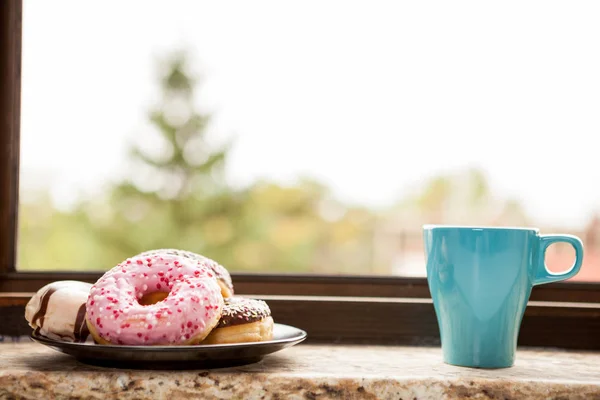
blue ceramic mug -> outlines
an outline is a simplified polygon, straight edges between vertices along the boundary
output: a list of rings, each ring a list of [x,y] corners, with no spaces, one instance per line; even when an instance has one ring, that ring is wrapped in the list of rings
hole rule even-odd
[[[470,227],[425,225],[423,229],[428,282],[439,326],[444,361],[450,364],[467,367],[494,368],[511,367],[514,362],[518,335],[523,315],[533,286],[568,279],[577,274],[580,269],[583,258],[583,245],[580,239],[571,235],[540,235],[537,228]],[[573,266],[564,273],[552,273],[545,266],[545,252],[548,246],[558,242],[566,242],[575,248],[575,260]]]

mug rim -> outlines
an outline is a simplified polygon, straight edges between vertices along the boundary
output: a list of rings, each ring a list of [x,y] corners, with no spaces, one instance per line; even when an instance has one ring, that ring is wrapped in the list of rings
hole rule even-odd
[[[423,230],[451,229],[458,230],[474,230],[479,231],[486,230],[509,231],[522,231],[539,232],[539,228],[531,227],[524,227],[502,226],[488,226],[466,225],[455,225],[433,224],[423,224]]]

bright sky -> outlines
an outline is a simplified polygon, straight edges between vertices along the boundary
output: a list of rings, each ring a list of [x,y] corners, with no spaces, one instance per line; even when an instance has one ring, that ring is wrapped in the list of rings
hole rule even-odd
[[[600,206],[600,169],[596,165],[599,153],[596,139],[600,131],[600,1],[405,2],[389,1],[216,2],[202,1],[67,1],[37,2],[25,0],[23,49],[22,176],[24,186],[49,185],[57,202],[67,205],[80,190],[90,191],[121,174],[128,140],[145,133],[145,112],[156,98],[155,59],[171,48],[185,45],[194,51],[198,68],[206,76],[200,103],[216,113],[212,130],[216,138],[236,137],[228,173],[233,182],[243,184],[260,177],[289,181],[303,172],[326,182],[344,200],[378,206],[392,203],[410,186],[445,170],[473,166],[482,167],[498,195],[519,197],[539,225],[554,224],[577,228]]]

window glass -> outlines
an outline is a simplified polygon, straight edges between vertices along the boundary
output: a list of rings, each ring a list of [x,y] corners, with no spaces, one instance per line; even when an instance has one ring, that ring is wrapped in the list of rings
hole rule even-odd
[[[181,247],[216,259],[232,271],[425,276],[421,226],[425,223],[540,227],[542,233],[573,233],[585,240],[585,264],[576,280],[600,280],[598,265],[600,180],[595,139],[600,131],[600,51],[599,2],[512,1],[490,4],[478,2],[285,2],[131,1],[125,2],[25,1],[23,17],[23,75],[18,270],[106,270],[124,258],[150,248]],[[574,251],[558,245],[549,249],[546,262],[553,271],[570,267]]]

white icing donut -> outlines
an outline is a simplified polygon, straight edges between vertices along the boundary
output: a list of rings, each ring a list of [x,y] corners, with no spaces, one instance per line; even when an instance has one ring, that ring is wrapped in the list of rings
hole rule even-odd
[[[94,342],[88,330],[85,320],[86,310],[86,304],[92,284],[76,281],[56,281],[41,288],[29,301],[25,309],[25,317],[29,324],[38,334],[52,339],[73,342]]]

